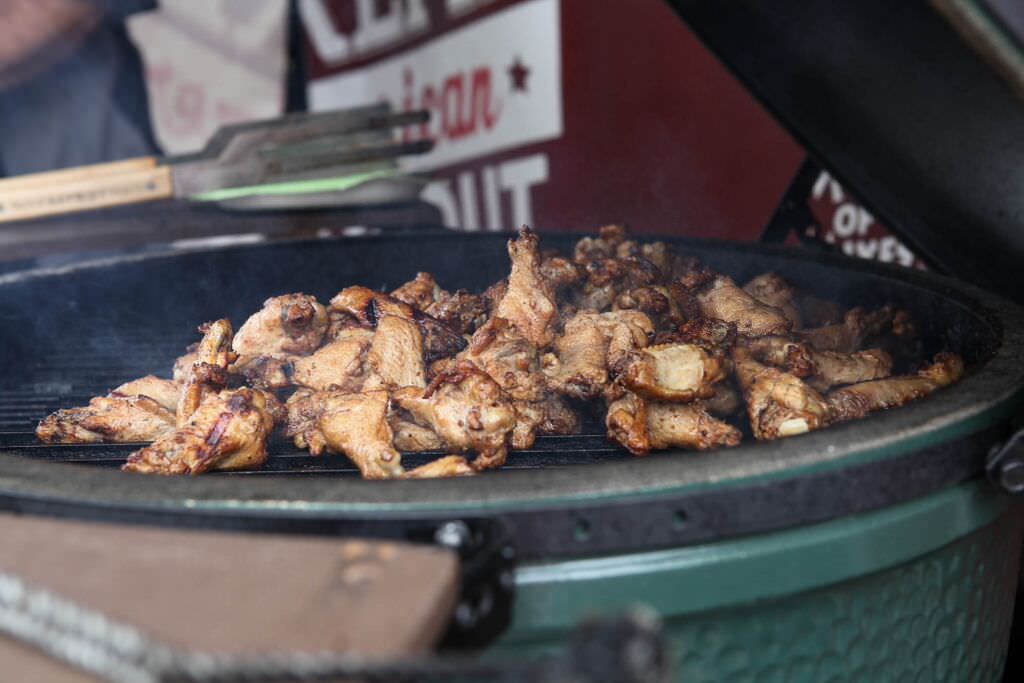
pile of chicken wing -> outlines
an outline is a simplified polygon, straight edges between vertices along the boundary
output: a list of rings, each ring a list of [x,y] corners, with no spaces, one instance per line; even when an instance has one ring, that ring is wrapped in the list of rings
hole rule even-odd
[[[540,250],[538,236],[525,228],[508,245],[511,273],[482,293],[444,291],[427,272],[388,294],[356,285],[342,290],[325,305],[301,293],[272,297],[235,332],[226,318],[202,325],[202,339],[175,363],[171,380],[149,376],[126,383],[83,407],[57,411],[38,424],[37,437],[47,443],[150,442],[129,456],[124,471],[183,475],[258,467],[268,459],[267,441],[276,428],[315,457],[327,451],[346,455],[367,479],[461,476],[504,464],[510,450],[529,449],[537,435],[577,433],[582,412],[603,408],[608,437],[636,455],[669,448],[706,450],[740,443],[744,412],[754,439],[772,439],[799,434],[915,400],[959,379],[964,363],[956,354],[942,352],[910,374],[892,376],[894,361],[914,358],[920,346],[912,318],[891,306],[841,311],[837,305],[800,292],[775,273],[764,273],[742,286],[661,242],[642,244],[630,239],[619,225],[578,241],[571,258]],[[451,453],[414,469],[403,468],[401,452]]]

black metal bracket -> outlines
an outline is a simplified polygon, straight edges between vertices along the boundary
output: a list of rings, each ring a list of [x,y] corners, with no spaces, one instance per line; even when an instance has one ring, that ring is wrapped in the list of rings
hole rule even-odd
[[[993,446],[990,450],[986,463],[986,472],[989,479],[995,484],[1008,493],[1016,495],[1024,494],[1024,426],[1014,433],[1004,442]]]
[[[413,535],[410,540],[431,542],[458,553],[461,565],[461,590],[450,624],[442,640],[441,647],[451,649],[479,648],[497,638],[510,624],[515,585],[514,566],[516,552],[509,529],[501,519],[456,519],[437,524],[428,540],[420,534]]]

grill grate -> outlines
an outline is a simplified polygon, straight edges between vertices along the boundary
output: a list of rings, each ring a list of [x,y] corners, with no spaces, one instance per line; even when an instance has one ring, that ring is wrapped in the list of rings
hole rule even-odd
[[[149,374],[166,377],[175,359],[192,339],[107,338],[96,339],[89,349],[59,348],[40,361],[22,368],[22,380],[0,394],[0,451],[39,460],[110,468],[119,467],[140,444],[42,444],[35,439],[34,430],[38,421],[55,410],[86,404],[92,396],[101,395],[126,381]],[[539,436],[531,449],[512,452],[504,469],[530,469],[573,466],[629,458],[628,452],[610,443],[605,437],[603,425],[597,416],[584,414],[582,433],[575,436]],[[218,476],[311,475],[357,476],[359,471],[342,455],[326,455],[316,458],[297,448],[286,438],[276,434],[269,445],[270,457],[260,470],[224,473]],[[423,464],[446,453],[440,452],[403,453],[403,463],[410,468]]]

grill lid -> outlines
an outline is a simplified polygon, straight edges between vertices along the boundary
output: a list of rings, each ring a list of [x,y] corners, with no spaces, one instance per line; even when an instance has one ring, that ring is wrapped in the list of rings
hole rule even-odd
[[[695,33],[810,151],[937,269],[1021,300],[1019,266],[1024,256],[1024,50],[978,0],[940,0],[894,3],[883,0],[842,0],[813,4],[799,0],[714,2],[698,0],[668,0]],[[972,45],[960,33],[970,33]]]

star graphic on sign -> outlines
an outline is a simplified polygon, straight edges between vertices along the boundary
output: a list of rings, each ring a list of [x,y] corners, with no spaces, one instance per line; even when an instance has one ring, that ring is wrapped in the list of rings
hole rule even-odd
[[[508,73],[511,80],[513,91],[528,92],[527,79],[530,73],[530,69],[523,64],[517,55],[512,65],[508,67]]]

